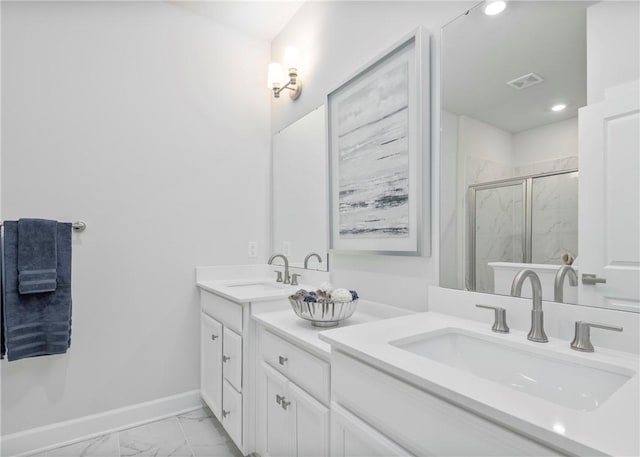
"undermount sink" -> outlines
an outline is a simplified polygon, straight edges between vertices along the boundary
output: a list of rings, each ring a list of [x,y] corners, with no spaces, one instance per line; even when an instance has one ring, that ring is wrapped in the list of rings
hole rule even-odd
[[[225,286],[231,288],[239,292],[246,293],[254,294],[267,293],[271,293],[277,291],[282,291],[287,290],[291,288],[291,286],[280,284],[281,283],[262,281],[251,281],[253,282],[230,283]]]
[[[512,345],[493,338],[456,328],[443,329],[390,342],[391,345],[448,366],[508,387],[578,411],[592,411],[604,403],[611,395],[636,374],[633,370],[602,363],[587,365],[571,358],[545,354],[516,343]]]

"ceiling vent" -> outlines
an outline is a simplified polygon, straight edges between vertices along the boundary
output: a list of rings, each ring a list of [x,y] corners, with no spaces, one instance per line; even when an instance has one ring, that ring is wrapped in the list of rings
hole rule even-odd
[[[530,73],[512,80],[506,83],[508,85],[517,90],[521,90],[535,85],[543,82],[544,80],[542,77],[534,73]]]

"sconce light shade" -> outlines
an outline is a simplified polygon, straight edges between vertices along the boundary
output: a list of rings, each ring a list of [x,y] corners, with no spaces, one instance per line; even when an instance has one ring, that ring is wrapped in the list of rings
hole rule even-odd
[[[302,81],[298,74],[298,69],[300,53],[297,48],[290,46],[285,49],[284,56],[284,64],[287,71],[285,72],[282,65],[278,63],[270,63],[268,69],[268,88],[273,91],[274,98],[280,98],[280,93],[287,88],[291,99],[296,100],[300,95],[302,91]]]
[[[284,75],[282,66],[278,63],[270,63],[268,69],[268,88],[270,89],[279,88],[281,83],[284,79]]]
[[[285,50],[283,59],[285,68],[288,70],[293,69],[298,69],[299,65],[300,54],[297,48],[292,46],[288,46]]]

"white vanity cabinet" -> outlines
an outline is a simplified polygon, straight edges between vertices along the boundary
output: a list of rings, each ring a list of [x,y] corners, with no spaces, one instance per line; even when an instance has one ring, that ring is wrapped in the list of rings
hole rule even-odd
[[[255,332],[255,325],[250,319],[252,309],[267,310],[279,309],[289,304],[281,299],[238,303],[227,299],[206,290],[201,290],[201,396],[242,453],[247,455],[255,451],[255,391],[254,387],[255,371],[255,351],[252,340]]]
[[[332,448],[335,456],[370,455],[421,455],[530,456],[543,456],[560,455],[558,452],[458,407],[440,398],[339,351],[332,353]],[[371,453],[371,449],[377,449],[380,442],[383,450]]]
[[[242,380],[243,366],[243,307],[237,304],[209,292],[201,291],[201,396],[215,415],[220,421],[239,449],[243,450],[243,384]]]
[[[330,372],[329,363],[263,328],[258,327],[258,338],[260,353],[258,385],[257,451],[261,456],[282,457],[320,457],[329,455],[329,392]]]

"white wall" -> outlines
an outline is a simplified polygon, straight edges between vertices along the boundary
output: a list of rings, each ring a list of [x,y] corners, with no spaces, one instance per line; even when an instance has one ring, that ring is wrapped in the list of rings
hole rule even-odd
[[[513,135],[513,163],[515,168],[530,169],[532,164],[544,162],[550,162],[573,157],[576,161],[575,165],[577,168],[578,144],[578,117],[568,119],[540,127],[518,132]],[[517,169],[515,174],[533,174],[538,171],[517,173]]]
[[[271,50],[273,60],[281,61],[284,48],[289,44],[297,46],[301,52],[301,75],[304,79],[304,90],[300,98],[294,103],[287,97],[272,101],[272,132],[276,132],[326,100],[326,95],[360,68],[421,24],[431,32],[431,132],[439,131],[440,91],[440,62],[439,58],[440,28],[472,6],[473,2],[307,2],[273,41]],[[332,255],[331,272],[334,283],[363,291],[363,296],[369,299],[411,309],[426,310],[427,286],[438,282],[438,205],[434,203],[431,217],[432,257],[351,256]],[[439,142],[434,132],[431,143],[432,155],[431,169],[433,178],[431,183],[432,201],[437,203],[439,196],[438,170]]]
[[[604,93],[607,88],[611,87],[640,78],[640,3],[636,1],[603,1],[587,9],[587,95],[588,105],[604,100]]]
[[[2,3],[2,220],[33,216],[69,221],[84,219],[88,230],[73,237],[73,342],[68,355],[32,359],[2,364],[2,395],[3,435],[192,390],[199,388],[198,303],[194,266],[247,262],[247,241],[259,242],[259,260],[264,262],[269,230],[269,97],[263,80],[269,59],[269,44],[162,2]]]

